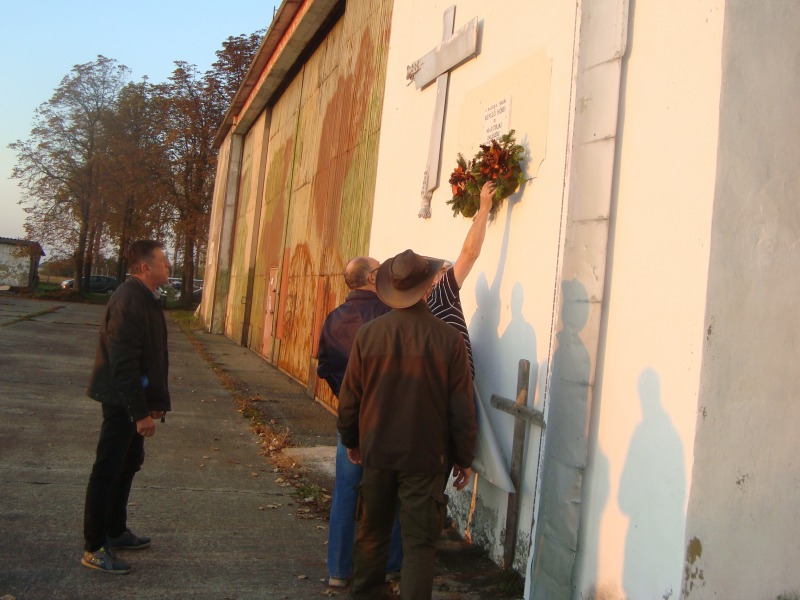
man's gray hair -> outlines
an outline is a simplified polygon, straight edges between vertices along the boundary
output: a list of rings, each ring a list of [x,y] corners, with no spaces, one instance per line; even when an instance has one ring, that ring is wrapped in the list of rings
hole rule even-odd
[[[137,240],[131,243],[125,253],[125,260],[129,273],[138,273],[142,271],[143,264],[153,260],[153,252],[158,248],[164,249],[165,245],[161,242],[156,240],[147,239],[143,240]]]
[[[368,277],[372,269],[372,264],[367,256],[359,256],[352,259],[346,266],[344,272],[344,278],[348,288],[352,290],[366,286],[368,283]]]

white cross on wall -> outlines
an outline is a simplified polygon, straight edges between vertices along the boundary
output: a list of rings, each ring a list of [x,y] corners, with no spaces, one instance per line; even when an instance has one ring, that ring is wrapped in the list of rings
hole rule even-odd
[[[467,60],[477,55],[477,16],[454,33],[455,4],[444,11],[443,20],[443,35],[441,44],[407,67],[407,78],[414,81],[417,89],[424,88],[435,80],[437,84],[437,97],[429,143],[429,148],[422,190],[422,203],[418,217],[423,218],[431,218],[430,206],[432,194],[439,184],[442,140],[450,71],[454,69]]]

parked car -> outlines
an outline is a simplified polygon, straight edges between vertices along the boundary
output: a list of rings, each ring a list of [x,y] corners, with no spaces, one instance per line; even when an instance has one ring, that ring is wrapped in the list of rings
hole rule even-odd
[[[182,291],[182,278],[169,278],[169,283],[175,290]],[[203,279],[194,279],[194,289],[202,288],[203,283]]]
[[[192,295],[192,302],[197,303],[201,303],[202,297],[203,287],[199,287],[194,289]],[[180,300],[182,292],[178,291],[175,296],[176,300]]]
[[[94,275],[90,277],[90,286],[89,291],[96,293],[111,293],[117,288],[117,281],[114,277],[99,275]],[[60,284],[62,289],[73,289],[74,285],[74,279],[66,279]]]

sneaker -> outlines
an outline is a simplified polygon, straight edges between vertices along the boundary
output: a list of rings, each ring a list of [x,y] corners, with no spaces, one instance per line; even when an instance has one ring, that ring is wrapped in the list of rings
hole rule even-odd
[[[387,572],[385,576],[385,582],[388,583],[396,582],[400,580],[400,575],[401,575],[400,571],[395,571],[391,572]]]
[[[89,568],[105,572],[111,574],[128,574],[131,570],[131,566],[127,563],[116,558],[111,548],[104,546],[94,552],[84,551],[81,561],[81,564]]]
[[[138,536],[128,529],[117,537],[109,537],[108,542],[110,547],[117,550],[136,550],[149,547],[151,543],[151,538]]]
[[[338,578],[330,577],[328,581],[328,586],[336,588],[346,588],[349,584],[349,579],[345,578]]]

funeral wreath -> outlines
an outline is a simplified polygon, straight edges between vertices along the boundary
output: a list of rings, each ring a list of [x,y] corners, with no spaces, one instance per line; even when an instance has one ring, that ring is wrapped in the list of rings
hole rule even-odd
[[[521,163],[525,155],[525,148],[514,140],[514,129],[485,145],[480,145],[480,151],[468,162],[461,153],[458,154],[457,165],[450,177],[453,197],[446,203],[451,205],[454,215],[460,214],[469,219],[477,213],[480,204],[480,194],[482,186],[489,181],[493,181],[496,185],[490,217],[494,217],[505,199],[516,191],[525,179]]]

